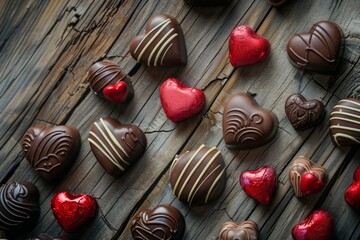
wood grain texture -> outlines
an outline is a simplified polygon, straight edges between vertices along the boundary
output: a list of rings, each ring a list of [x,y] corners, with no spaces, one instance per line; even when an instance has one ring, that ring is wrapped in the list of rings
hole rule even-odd
[[[99,213],[83,232],[73,235],[74,239],[131,239],[129,223],[136,212],[153,207],[160,203],[171,203],[184,214],[187,226],[184,239],[215,239],[223,222],[231,220],[239,222],[248,219],[254,220],[259,226],[261,239],[291,239],[291,228],[314,209],[321,208],[330,210],[335,216],[337,238],[356,239],[360,236],[359,227],[359,215],[347,206],[343,200],[343,192],[351,181],[350,177],[357,164],[359,153],[354,149],[339,149],[332,144],[328,132],[329,113],[338,100],[349,96],[360,97],[360,43],[359,16],[360,2],[351,0],[336,1],[326,0],[295,0],[281,8],[273,8],[265,0],[233,1],[228,7],[205,8],[193,7],[177,0],[146,1],[134,0],[102,1],[71,0],[67,1],[7,1],[0,2],[0,75],[0,181],[5,182],[11,180],[27,180],[35,183],[41,193],[41,215],[37,226],[30,235],[34,236],[43,232],[56,236],[63,233],[50,211],[50,200],[56,191],[70,191],[91,194],[96,197],[100,209]],[[97,97],[89,89],[87,82],[87,71],[91,64],[101,59],[110,59],[129,73],[136,63],[129,54],[128,47],[132,38],[143,31],[149,18],[158,13],[168,13],[180,22],[185,36],[189,62],[186,67],[155,69],[142,66],[132,78],[135,91],[134,99],[128,104],[115,105]],[[217,146],[221,151],[227,167],[227,184],[223,196],[213,204],[203,207],[188,207],[175,198],[169,185],[168,169],[176,154],[196,148],[203,143],[209,146]],[[47,125],[68,124],[79,128],[82,140],[82,147],[78,158],[65,178],[57,185],[48,184],[38,177],[23,156],[19,142],[26,129],[35,123]],[[246,91],[258,94],[255,98],[260,105],[272,110],[279,118],[279,133],[271,143],[254,150],[231,151],[226,148],[222,138],[221,124],[223,107],[232,94]],[[106,174],[91,152],[87,139],[89,128],[99,117],[113,117],[124,123],[134,123],[147,133],[148,147],[144,156],[123,176],[117,179]],[[342,27],[346,40],[345,54],[338,74],[334,76],[305,75],[294,68],[287,59],[286,44],[293,33],[307,31],[314,22],[326,19],[332,20]],[[204,89],[206,96],[206,105],[201,113],[177,125],[166,119],[159,100],[159,86],[167,77],[176,77],[188,85]],[[241,24],[247,24],[270,41],[272,48],[268,59],[256,65],[234,69],[228,62],[228,38],[232,29]],[[289,163],[299,155],[305,155],[328,169],[330,179],[323,193],[300,200],[295,197],[287,177]],[[297,133],[285,117],[284,102],[289,95],[298,91],[307,98],[319,98],[326,106],[326,115],[320,126]],[[257,204],[244,193],[239,185],[239,175],[244,170],[257,168],[263,165],[270,165],[277,170],[279,183],[275,198],[269,208]]]

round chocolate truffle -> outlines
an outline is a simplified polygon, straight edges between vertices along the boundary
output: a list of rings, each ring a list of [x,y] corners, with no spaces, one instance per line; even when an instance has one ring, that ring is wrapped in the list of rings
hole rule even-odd
[[[124,103],[128,102],[132,99],[134,94],[134,90],[132,85],[131,78],[125,73],[124,73],[120,67],[111,61],[107,60],[99,61],[92,65],[88,72],[88,81],[90,85],[91,90],[97,95],[101,97],[106,98],[104,94],[104,90],[107,86],[114,85],[117,83],[122,81],[126,83],[127,87],[127,95],[124,101]],[[113,100],[109,99],[114,102]]]
[[[185,221],[183,216],[179,210],[172,206],[168,204],[161,204],[153,209],[140,212],[133,220],[131,225],[131,229],[132,235],[134,239],[151,240],[167,239],[168,240],[181,240],[185,230]]]
[[[6,231],[8,235],[12,235],[21,232],[30,230],[35,225],[39,215],[40,210],[39,207],[39,194],[38,190],[34,184],[27,182],[10,182],[0,187],[0,230]]]
[[[205,145],[201,145],[196,151],[189,151],[175,158],[170,169],[170,182],[175,196],[181,201],[191,204],[199,205],[200,204],[205,204],[218,198],[225,188],[226,180],[225,165],[220,152],[216,147],[210,148],[205,147]]]

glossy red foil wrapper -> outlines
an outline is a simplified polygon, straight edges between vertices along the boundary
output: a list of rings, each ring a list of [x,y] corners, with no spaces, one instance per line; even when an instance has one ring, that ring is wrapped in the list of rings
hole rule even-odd
[[[162,106],[166,115],[171,121],[175,122],[179,122],[184,120],[194,115],[199,112],[202,108],[205,102],[205,96],[202,90],[194,88],[189,87],[180,81],[174,78],[168,78],[162,85],[160,89],[160,97]]]
[[[353,176],[353,180],[352,184],[348,187],[345,193],[345,199],[346,203],[352,207],[360,209],[360,166],[356,168],[356,169]]]
[[[231,33],[229,43],[229,53],[230,63],[235,67],[246,65],[255,64],[262,61],[269,55],[270,51],[270,44],[268,40],[256,34],[250,27],[246,26],[237,26]]]
[[[93,217],[94,217],[97,211],[97,204],[95,198],[89,195],[83,194],[75,194],[67,192],[60,192],[55,194],[51,201],[51,208],[59,225],[67,232],[73,232],[79,228],[82,225]]]
[[[301,192],[305,195],[314,194],[319,192],[322,191],[324,185],[322,181],[314,174],[310,172],[307,172],[309,173],[305,173],[301,178],[300,185]]]
[[[122,81],[121,81],[119,82],[118,82],[113,85],[109,85],[104,88],[103,93],[105,97],[106,98],[111,101],[117,103],[121,103],[125,101],[127,97],[128,93],[128,88],[126,82]]]
[[[333,217],[331,213],[325,210],[316,210],[308,217],[293,227],[292,231],[292,235],[294,239],[299,240],[329,240],[334,238],[334,228]]]
[[[275,191],[277,183],[276,170],[271,167],[263,166],[256,170],[252,171],[244,171],[240,176],[240,184],[246,193],[248,195],[253,198],[261,204],[265,205],[269,205],[271,201]]]

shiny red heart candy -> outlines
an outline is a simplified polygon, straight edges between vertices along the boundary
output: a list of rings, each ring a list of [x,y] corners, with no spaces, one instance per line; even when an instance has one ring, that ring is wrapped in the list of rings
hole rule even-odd
[[[331,213],[327,211],[322,210],[315,211],[308,217],[293,227],[292,231],[292,235],[294,239],[299,240],[329,240],[334,238],[334,228],[333,217]]]
[[[353,180],[352,184],[348,187],[345,193],[345,200],[347,204],[355,208],[356,208],[360,209],[360,166],[358,167],[357,167],[354,173]]]
[[[121,103],[125,101],[128,94],[128,88],[126,82],[122,81],[119,81],[113,85],[109,85],[104,88],[103,92],[105,97],[109,100],[116,103]]]
[[[246,26],[237,26],[231,33],[229,43],[229,53],[230,63],[235,67],[246,65],[254,64],[262,61],[269,55],[270,51],[270,44],[268,40],[256,34],[250,27]]]
[[[313,194],[318,192],[322,191],[323,187],[323,182],[313,173],[309,172],[302,175],[300,183],[300,188],[302,193],[305,195]]]
[[[79,228],[82,225],[95,216],[97,209],[97,204],[95,198],[89,195],[83,194],[75,194],[67,192],[59,192],[54,195],[51,201],[51,208],[59,225],[67,232],[73,232]]]
[[[189,87],[180,81],[174,78],[168,78],[162,85],[160,89],[160,97],[162,106],[166,115],[171,121],[175,122],[179,122],[188,118],[194,115],[199,112],[202,108],[205,102],[205,96],[202,90],[195,88]]]
[[[275,191],[277,183],[276,170],[271,167],[265,166],[253,171],[244,171],[240,176],[240,184],[246,193],[248,195],[253,198],[261,204],[265,205],[269,205]]]

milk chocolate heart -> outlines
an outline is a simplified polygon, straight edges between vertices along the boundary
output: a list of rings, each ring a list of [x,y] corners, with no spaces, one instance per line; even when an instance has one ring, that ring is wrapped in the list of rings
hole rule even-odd
[[[334,143],[339,146],[347,146],[360,145],[360,100],[351,98],[347,98],[349,99],[344,99],[339,101],[334,107],[331,113],[330,122],[330,134]]]
[[[96,121],[91,128],[88,139],[90,143],[91,149],[96,158],[105,170],[108,173],[113,176],[117,176],[122,173],[142,156],[146,150],[147,142],[146,137],[141,129],[134,125],[128,124],[121,124],[118,120],[111,118],[100,118],[100,120]]]
[[[224,139],[229,149],[247,149],[261,146],[273,139],[277,132],[278,120],[275,114],[264,108],[260,108],[252,96],[244,93],[240,93],[231,97],[224,108],[223,117],[223,133]]]
[[[257,231],[258,229],[256,223],[252,221],[248,220],[243,222],[239,224],[235,222],[225,222],[222,226],[219,235],[219,240],[257,240],[258,236]]]
[[[182,30],[176,19],[164,14],[160,14],[151,18],[146,26],[145,33],[136,37],[131,41],[130,48],[130,53],[136,61],[149,66],[157,67],[161,66],[174,67],[187,64],[187,55],[184,37]]]
[[[326,169],[314,163],[304,156],[300,156],[292,163],[289,169],[289,178],[293,188],[296,196],[299,197],[312,194],[322,191],[326,183],[327,175]]]
[[[352,207],[359,209],[360,209],[360,167],[357,167],[355,171],[354,170],[353,180],[352,184],[348,187],[345,193],[345,199],[346,203]]]
[[[330,240],[334,238],[334,223],[332,214],[330,212],[323,210],[315,211],[308,217],[293,227],[292,231],[292,235],[294,239],[299,240]]]
[[[291,94],[287,99],[285,103],[285,112],[288,118],[294,129],[298,130],[302,130],[311,127],[315,125],[321,121],[324,115],[324,106],[321,102],[317,100],[313,100],[307,101],[302,95],[298,94]]]
[[[50,128],[43,126],[33,126],[26,131],[22,140],[22,147],[26,158],[30,163],[36,172],[44,179],[51,182],[57,181],[61,179],[74,162],[78,154],[80,147],[80,136],[78,130],[70,126],[58,126]]]
[[[75,231],[87,222],[94,217],[97,211],[97,204],[95,198],[89,195],[85,194],[77,194],[66,192],[59,192],[54,195],[51,201],[51,208],[54,215],[57,221],[62,228],[67,232],[73,232]]]
[[[250,171],[251,170],[245,171],[240,175],[240,184],[246,193],[248,195],[253,198],[261,204],[265,205],[269,205],[275,191],[277,183],[276,170],[271,167],[264,166],[256,170]]]
[[[205,102],[205,96],[202,90],[196,88],[192,88],[187,86],[180,81],[173,78],[168,78],[162,85],[160,89],[160,97],[162,106],[166,115],[171,121],[175,122],[179,122],[188,118],[194,115],[199,112],[202,108]]]
[[[343,36],[341,28],[335,23],[328,21],[321,21],[313,25],[309,32],[305,33],[298,33],[289,40],[287,47],[287,51],[291,62],[294,66],[303,70],[321,73],[332,73],[336,71],[341,59],[343,40]]]

